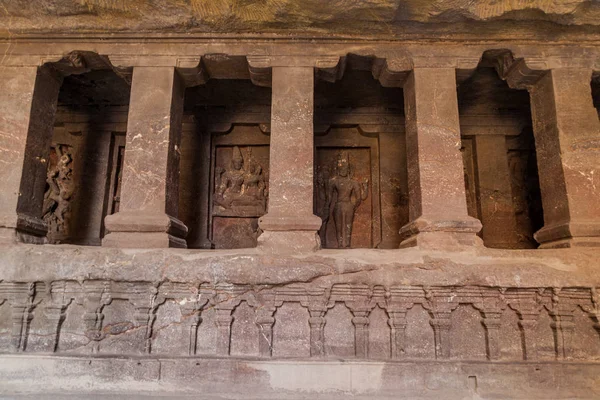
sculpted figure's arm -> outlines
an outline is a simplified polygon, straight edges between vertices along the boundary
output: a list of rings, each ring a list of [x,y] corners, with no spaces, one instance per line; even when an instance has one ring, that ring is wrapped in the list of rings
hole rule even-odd
[[[361,184],[360,193],[361,191],[361,199],[365,201],[368,196],[368,187],[369,181],[367,178],[366,181]]]
[[[225,170],[221,167],[217,167],[215,173],[216,171],[215,193],[218,197],[222,197],[224,193],[227,188],[228,183],[226,177],[224,177],[224,174]]]

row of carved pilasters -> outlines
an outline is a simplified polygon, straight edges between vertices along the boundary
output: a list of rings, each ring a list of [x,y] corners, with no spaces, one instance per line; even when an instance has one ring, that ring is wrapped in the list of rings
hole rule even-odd
[[[202,323],[202,314],[210,308],[214,309],[214,320],[216,331],[215,354],[228,357],[231,348],[233,313],[243,301],[254,310],[254,322],[258,328],[257,342],[259,355],[267,358],[273,355],[274,328],[277,318],[277,310],[285,303],[297,303],[307,309],[310,334],[310,356],[317,358],[326,356],[325,329],[329,310],[339,303],[344,304],[352,314],[355,356],[362,359],[369,358],[369,328],[371,313],[376,306],[386,311],[390,328],[390,355],[392,359],[403,359],[406,355],[407,314],[416,304],[428,311],[433,334],[436,359],[452,358],[453,329],[452,314],[460,304],[470,304],[481,313],[481,322],[485,330],[485,342],[487,358],[492,361],[501,359],[501,342],[502,314],[508,307],[516,312],[522,341],[523,359],[537,360],[539,316],[545,308],[552,319],[550,326],[554,334],[555,355],[558,360],[573,359],[573,343],[577,336],[574,316],[578,307],[590,317],[590,324],[600,333],[600,302],[596,289],[556,288],[519,289],[509,288],[455,287],[393,287],[386,289],[381,286],[370,288],[364,285],[335,285],[331,287],[314,287],[308,284],[276,288],[255,288],[233,285],[195,285],[168,283],[159,284],[136,282],[87,281],[82,283],[67,281],[56,281],[47,285],[40,283],[0,283],[0,301],[10,306],[10,350],[17,353],[26,350],[32,318],[46,317],[46,321],[42,331],[37,330],[36,335],[49,339],[37,344],[36,351],[56,352],[62,327],[70,306],[74,302],[83,306],[82,329],[90,344],[89,351],[98,354],[112,327],[104,326],[105,308],[117,300],[125,300],[133,306],[131,352],[135,354],[151,354],[157,309],[169,299],[178,304],[189,340],[181,346],[186,348],[189,355],[195,355],[198,338],[198,328]]]

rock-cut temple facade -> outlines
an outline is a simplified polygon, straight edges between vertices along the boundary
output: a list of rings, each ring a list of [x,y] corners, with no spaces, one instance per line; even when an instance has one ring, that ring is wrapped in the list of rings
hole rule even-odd
[[[0,397],[45,396],[49,398],[163,396],[171,398],[318,399],[471,399],[600,398],[600,4],[594,1],[423,1],[167,0],[0,0]]]

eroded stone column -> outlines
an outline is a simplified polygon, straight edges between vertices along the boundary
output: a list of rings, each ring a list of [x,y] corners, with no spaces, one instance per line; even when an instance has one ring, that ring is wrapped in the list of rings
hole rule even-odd
[[[542,248],[584,246],[600,246],[600,181],[598,177],[600,173],[600,122],[591,95],[591,81],[592,71],[588,69],[552,69],[540,79],[530,90],[533,125],[544,214],[544,226],[534,236]]]
[[[406,311],[389,311],[390,319],[389,317],[388,324],[391,329],[391,359],[399,359],[403,357],[405,353],[406,331],[407,324],[406,315]]]
[[[174,67],[134,67],[129,110],[121,194],[120,211],[105,218],[105,226],[110,233],[106,235],[103,241],[103,246],[120,247],[158,248],[165,247],[187,247],[185,239],[187,228],[178,218],[179,184],[179,161],[184,92],[184,85]]]
[[[450,333],[451,327],[450,312],[446,313],[435,313],[433,318],[429,321],[434,331],[435,353],[436,359],[446,359],[450,357]]]
[[[48,67],[0,67],[0,102],[2,111],[0,119],[0,179],[2,186],[0,193],[0,242],[9,242],[20,241],[30,243],[44,243],[47,230],[46,223],[41,219],[43,205],[49,152],[51,143],[59,90],[62,83],[62,77]]]
[[[488,360],[496,360],[500,359],[500,339],[501,317],[501,312],[484,312],[484,318],[482,319],[482,323],[485,329],[486,343],[486,355]]]
[[[483,239],[486,246],[500,248],[513,248],[518,247],[518,242],[515,209],[513,203],[510,173],[507,154],[506,139],[504,135],[476,135],[475,140],[477,163],[477,176],[479,184],[479,195],[481,211],[481,217],[483,228]]]
[[[317,232],[321,225],[321,219],[313,214],[313,193],[314,145],[313,123],[314,105],[314,68],[309,66],[295,67],[273,66],[272,71],[272,90],[269,193],[268,213],[259,219],[259,225],[263,232],[258,241],[259,248],[275,251],[292,251],[315,250],[320,247]]]
[[[399,231],[404,239],[400,247],[415,246],[452,249],[456,244],[467,245],[481,244],[481,240],[476,234],[481,228],[481,223],[468,215],[467,210],[462,157],[460,151],[461,145],[455,71],[451,68],[417,68],[411,72],[404,86],[409,193],[409,223]]]

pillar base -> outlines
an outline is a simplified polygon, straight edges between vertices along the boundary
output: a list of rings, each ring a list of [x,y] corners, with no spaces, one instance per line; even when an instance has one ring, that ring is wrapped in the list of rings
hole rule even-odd
[[[47,243],[47,225],[42,219],[22,214],[0,217],[0,243],[13,244],[18,242],[30,244],[43,244]]]
[[[321,246],[318,230],[322,224],[322,219],[312,214],[306,215],[284,215],[273,213],[268,213],[259,219],[259,225],[263,232],[258,238],[256,247],[260,250],[273,253],[293,253],[312,252],[318,250]]]
[[[475,218],[469,217],[459,220],[449,220],[429,219],[421,217],[401,228],[400,233],[404,240],[400,243],[400,248],[413,247],[417,247],[429,249],[450,250],[461,248],[465,246],[483,246],[483,241],[477,234],[482,228],[481,222]]]
[[[559,224],[547,225],[534,234],[534,239],[540,243],[540,248],[544,249],[551,248],[591,247],[600,247],[600,223],[596,222],[567,222]]]
[[[187,233],[187,228],[182,222],[175,218],[166,214],[122,211],[116,214],[110,215],[105,218],[105,227],[109,232],[102,241],[102,245],[106,247],[131,248],[165,248],[170,247],[183,248],[187,248],[187,244],[185,240]]]
[[[257,238],[257,246],[258,250],[272,253],[283,254],[287,253],[292,254],[311,252],[319,250],[321,246],[319,235],[316,231],[265,231]]]
[[[259,218],[259,227],[264,231],[318,231],[322,224],[322,219],[312,214],[304,215],[284,215],[273,213],[269,213]]]

